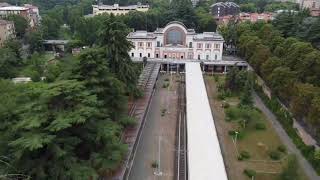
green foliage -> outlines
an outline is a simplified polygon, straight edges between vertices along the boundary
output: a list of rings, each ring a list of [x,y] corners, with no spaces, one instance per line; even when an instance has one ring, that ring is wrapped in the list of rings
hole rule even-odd
[[[277,149],[279,152],[286,153],[287,151],[287,150],[286,146],[282,145],[281,145],[280,146],[279,145]]]
[[[281,155],[279,152],[280,151],[273,151],[269,152],[269,155],[272,160],[279,160]]]
[[[265,130],[266,129],[266,125],[263,123],[256,123],[255,125],[255,129],[258,130]]]
[[[238,158],[242,159],[240,160],[245,160],[250,159],[250,153],[247,151],[241,151],[239,157]]]
[[[41,32],[37,31],[31,31],[26,34],[26,41],[29,45],[29,50],[31,54],[35,52],[40,52],[44,51],[43,40],[44,42]]]
[[[250,178],[257,176],[256,175],[256,171],[251,169],[245,169],[243,173]]]
[[[23,38],[29,25],[27,19],[24,18],[24,17],[17,15],[11,15],[7,17],[7,19],[14,22],[15,30],[16,34],[19,38]]]
[[[296,158],[297,157],[290,155],[292,156],[287,156],[289,157],[287,166],[285,167],[280,175],[280,179],[283,180],[300,180],[299,176],[298,175],[298,162]]]
[[[136,125],[137,123],[136,119],[132,117],[123,117],[122,119],[121,117],[120,124],[124,127],[132,127]]]
[[[15,77],[17,73],[17,68],[15,67],[18,67],[20,63],[18,58],[17,57],[17,56],[13,50],[8,48],[0,48],[0,69],[1,69],[0,73],[0,77],[5,78],[11,78]]]

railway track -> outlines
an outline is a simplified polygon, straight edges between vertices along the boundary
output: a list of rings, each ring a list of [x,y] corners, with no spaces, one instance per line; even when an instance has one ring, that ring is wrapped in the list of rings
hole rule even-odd
[[[128,144],[129,150],[123,168],[117,174],[114,179],[118,180],[123,179],[128,179],[134,159],[137,147],[138,146],[141,134],[145,121],[145,116],[149,106],[150,100],[152,97],[156,80],[157,80],[160,67],[160,64],[154,63],[148,63],[143,70],[141,74],[137,85],[144,94],[144,97],[134,102],[131,107],[129,111],[129,116],[133,117],[137,119],[137,126],[133,128],[129,128],[123,133],[122,137],[122,141]]]
[[[176,140],[176,162],[175,160],[176,167],[176,171],[175,179],[180,180],[187,180],[187,169],[188,171],[187,162],[187,142],[186,115],[185,117],[186,111],[186,106],[185,95],[185,80],[183,75],[181,75],[178,92],[178,119],[177,123]]]

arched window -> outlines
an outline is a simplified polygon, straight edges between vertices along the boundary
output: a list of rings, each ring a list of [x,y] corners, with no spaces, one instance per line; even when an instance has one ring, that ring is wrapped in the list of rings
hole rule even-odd
[[[174,30],[170,30],[167,34],[166,39],[166,44],[170,44],[175,45],[180,44],[178,45],[183,45],[183,32],[179,31],[180,30],[172,29]]]

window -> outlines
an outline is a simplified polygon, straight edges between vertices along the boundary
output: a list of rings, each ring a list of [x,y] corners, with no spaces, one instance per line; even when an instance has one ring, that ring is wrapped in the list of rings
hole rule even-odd
[[[167,57],[167,55],[164,55],[165,60]]]
[[[148,57],[150,58],[150,53],[148,53]]]
[[[181,60],[182,59],[185,57],[181,56]]]
[[[171,30],[167,33],[166,38],[166,44],[167,44],[178,45],[176,44],[182,45],[183,43],[183,32],[182,32],[179,30],[178,30],[172,29],[174,30]]]
[[[219,49],[220,48],[220,44],[215,44],[214,47],[215,45],[215,49]]]
[[[139,47],[143,47],[143,42],[139,42],[138,45]]]
[[[148,42],[147,45],[148,48],[152,47],[151,46],[151,42]]]
[[[211,48],[211,44],[207,43],[206,45],[206,49],[210,49]]]
[[[215,55],[215,60],[217,60],[217,55]]]
[[[157,47],[160,47],[160,41],[157,41]]]
[[[189,42],[189,48],[192,48],[192,42]]]
[[[142,57],[142,53],[140,53],[140,57]]]
[[[198,60],[200,60],[200,55],[198,55]]]
[[[159,58],[159,54],[156,54],[156,58]]]
[[[202,47],[202,43],[198,43],[197,46],[198,49],[201,49]]]
[[[206,55],[206,60],[209,60],[209,55]]]
[[[131,56],[134,57],[134,53],[131,53]]]

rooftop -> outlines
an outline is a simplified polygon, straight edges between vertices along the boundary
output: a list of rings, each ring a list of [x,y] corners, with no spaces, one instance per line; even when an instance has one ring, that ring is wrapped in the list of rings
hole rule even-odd
[[[204,33],[197,34],[194,36],[194,40],[211,40],[220,41],[224,41],[223,37],[219,34],[214,32],[202,32]]]
[[[116,4],[112,5],[93,5],[93,8],[98,8],[100,10],[116,10],[118,9],[123,10],[121,9],[128,10],[134,10],[138,8],[149,8],[149,5],[142,5],[140,4],[136,5],[120,6],[118,5],[120,4]]]
[[[228,180],[224,163],[216,130],[205,86],[200,65],[200,63],[186,63],[186,101],[187,133],[188,165],[188,179],[195,180],[211,180],[215,179],[220,180]]]
[[[15,6],[8,6],[4,7],[0,7],[0,11],[24,11],[29,9],[25,7]]]
[[[212,7],[218,5],[228,7],[232,7],[230,6],[236,7],[240,7],[240,6],[233,2],[218,2],[213,4],[209,7]]]
[[[141,39],[139,38],[146,39],[151,39],[156,38],[154,34],[155,33],[144,31],[137,31],[133,32],[129,33],[130,34],[126,37],[134,39]]]

